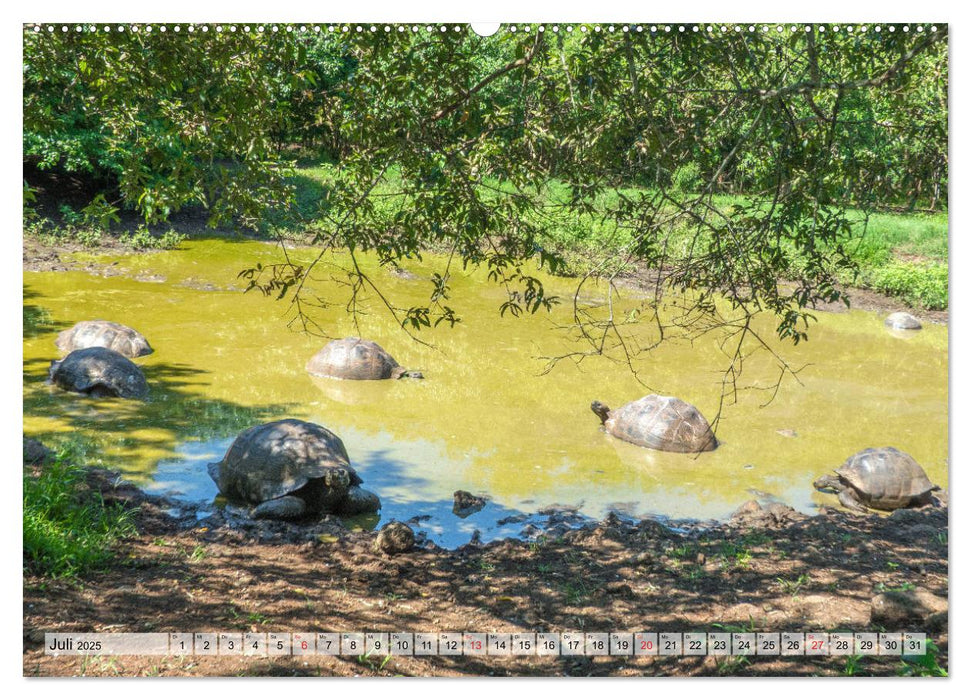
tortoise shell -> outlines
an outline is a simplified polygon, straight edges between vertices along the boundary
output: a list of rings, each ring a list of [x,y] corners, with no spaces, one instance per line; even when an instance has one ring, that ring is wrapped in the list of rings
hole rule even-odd
[[[148,386],[144,375],[139,367],[118,352],[102,347],[93,347],[72,351],[63,360],[53,362],[50,369],[50,381],[65,390],[90,394],[94,396],[115,396],[123,398],[143,398],[148,392]]]
[[[684,453],[714,450],[717,444],[709,423],[695,407],[677,398],[652,394],[611,411],[604,425],[609,432],[619,438],[634,444],[659,450]]]
[[[878,509],[891,510],[906,506],[915,500],[926,498],[935,487],[919,464],[909,455],[892,447],[866,449],[849,457],[841,467],[835,470],[840,479],[850,485],[858,493],[860,501],[865,505]]]
[[[922,325],[918,319],[909,313],[903,312],[896,312],[889,315],[884,322],[885,326],[897,330],[918,330],[922,328]]]
[[[374,342],[352,337],[333,341],[325,346],[308,361],[306,369],[311,375],[352,380],[378,380],[398,377],[403,371],[391,355]]]
[[[350,465],[349,457],[340,438],[323,426],[295,419],[285,419],[252,427],[239,434],[220,463],[211,464],[210,473],[223,495],[257,504],[296,492],[315,480],[322,479],[331,470],[340,469],[348,471],[351,487],[363,482]]]
[[[72,327],[58,334],[55,344],[64,353],[91,347],[100,347],[107,348],[130,358],[151,354],[153,350],[144,336],[131,328],[117,323],[101,320],[79,322]]]

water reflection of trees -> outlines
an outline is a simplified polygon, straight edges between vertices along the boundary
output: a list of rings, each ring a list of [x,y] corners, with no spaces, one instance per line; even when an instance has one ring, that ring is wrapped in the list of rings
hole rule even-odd
[[[132,401],[121,399],[97,399],[56,389],[46,384],[49,361],[42,359],[29,359],[24,362],[23,416],[53,420],[53,427],[31,434],[41,440],[62,439],[65,434],[81,434],[99,446],[109,448],[111,456],[124,463],[126,468],[143,466],[147,454],[152,454],[152,465],[159,459],[174,456],[176,445],[181,442],[231,436],[250,426],[284,414],[291,404],[270,404],[253,406],[207,397],[198,379],[209,372],[183,364],[157,363],[142,368],[151,387],[147,401]]]
[[[41,295],[33,291],[26,283],[23,287],[23,334],[25,339],[32,338],[48,333],[59,331],[67,327],[66,323],[54,321],[48,309],[29,302],[29,300],[39,298]]]

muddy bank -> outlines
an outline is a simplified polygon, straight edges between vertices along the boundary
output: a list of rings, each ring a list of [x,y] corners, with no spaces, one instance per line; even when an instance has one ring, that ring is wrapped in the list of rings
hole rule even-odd
[[[530,542],[508,540],[444,550],[429,543],[395,556],[373,551],[375,533],[346,531],[335,523],[322,523],[312,537],[296,544],[293,537],[227,525],[188,527],[168,514],[171,503],[148,497],[104,471],[93,471],[88,483],[110,503],[121,502],[135,509],[139,534],[119,545],[117,562],[109,571],[87,575],[80,583],[55,582],[24,574],[24,675],[377,675],[452,676],[475,675],[557,676],[722,675],[895,675],[903,669],[900,658],[790,657],[505,657],[393,657],[387,660],[358,657],[321,657],[272,659],[123,657],[97,660],[43,655],[43,632],[290,631],[479,631],[483,632],[582,631],[876,631],[893,628],[927,632],[939,649],[936,662],[947,669],[947,611],[939,609],[948,592],[948,518],[946,501],[887,517],[828,511],[811,518],[777,505],[766,510],[749,503],[732,521],[712,527],[673,530],[653,520],[625,521],[611,515],[601,523]]]
[[[131,254],[132,250],[123,246],[113,237],[106,235],[96,247],[85,247],[69,242],[53,244],[37,239],[25,237],[23,241],[23,270],[35,272],[66,271],[70,270],[83,271],[104,276],[127,275],[142,281],[164,281],[164,279],[151,279],[151,274],[131,274],[130,271],[118,269],[116,265],[79,262],[72,257],[79,252],[98,255]],[[936,323],[947,324],[949,311],[942,310],[915,309],[902,300],[896,299],[868,289],[841,286],[840,290],[848,294],[852,309],[880,313],[909,310],[922,319]],[[656,278],[655,272],[644,269],[639,269],[617,279],[617,283],[639,289],[652,289]],[[849,310],[841,303],[822,303],[816,310],[833,313],[841,313]],[[242,240],[256,240],[255,236],[227,233],[227,237],[238,238]],[[411,274],[400,270],[392,273],[400,276]],[[207,231],[199,235],[213,235],[212,231]],[[298,241],[289,245],[301,245]]]

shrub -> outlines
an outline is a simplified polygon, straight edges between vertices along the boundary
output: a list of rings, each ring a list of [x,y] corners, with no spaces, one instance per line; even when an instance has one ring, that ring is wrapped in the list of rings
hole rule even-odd
[[[949,269],[947,264],[925,263],[913,263],[896,261],[875,269],[865,274],[863,282],[867,286],[883,293],[901,298],[912,305],[932,309],[946,309],[948,305],[948,285]]]

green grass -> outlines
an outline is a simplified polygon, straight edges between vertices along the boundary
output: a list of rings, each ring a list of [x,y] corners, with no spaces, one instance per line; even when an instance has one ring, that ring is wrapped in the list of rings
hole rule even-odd
[[[897,676],[942,677],[949,676],[946,668],[941,666],[938,659],[939,649],[934,642],[928,639],[926,643],[926,653],[922,656],[903,656],[897,672]]]
[[[914,307],[945,310],[948,305],[948,214],[873,213],[865,221],[862,212],[849,211],[850,218],[857,218],[849,250],[852,260],[860,267],[858,276],[844,275],[841,281],[845,284],[872,289],[901,300]],[[617,228],[612,221],[589,215],[576,216],[556,206],[570,199],[570,188],[561,182],[548,181],[539,195],[549,239],[545,244],[560,251],[575,273],[589,258],[589,254],[619,249],[630,242],[630,231]],[[295,190],[295,207],[291,212],[275,214],[268,223],[271,232],[293,235],[297,231],[311,233],[326,228],[321,217],[328,188],[336,176],[336,167],[330,164],[300,166],[290,181]],[[369,198],[378,216],[390,218],[401,203],[398,197],[387,197],[401,186],[393,167]],[[596,211],[611,208],[620,196],[633,197],[652,194],[648,190],[630,187],[598,194],[594,203]],[[723,195],[714,197],[714,205],[724,210],[736,204],[745,204],[745,197]],[[689,232],[674,230],[670,239],[671,249],[675,251],[687,245]],[[508,183],[486,182],[486,187],[509,191]]]
[[[106,506],[100,496],[84,490],[83,452],[78,447],[69,445],[58,451],[54,464],[43,467],[39,475],[34,477],[25,466],[23,480],[23,539],[24,565],[27,570],[51,578],[74,578],[89,571],[102,568],[114,559],[112,547],[120,538],[135,532],[129,514],[120,507]]]

